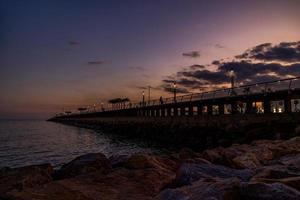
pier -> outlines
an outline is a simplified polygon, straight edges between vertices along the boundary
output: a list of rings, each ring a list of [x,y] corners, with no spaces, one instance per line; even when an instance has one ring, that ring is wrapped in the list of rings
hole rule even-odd
[[[300,112],[300,77],[292,78],[266,82],[223,89],[199,93],[195,93],[179,96],[174,95],[174,97],[165,98],[145,101],[143,97],[143,101],[134,103],[128,102],[121,103],[117,106],[112,106],[108,108],[102,108],[99,110],[81,110],[80,113],[75,113],[67,112],[56,115],[53,119],[89,118],[100,117],[149,117],[153,118],[171,117],[198,116],[198,117],[210,115],[215,116],[241,114],[257,114],[261,115],[268,114],[272,114],[295,113]]]
[[[127,102],[119,105],[104,109],[98,110],[80,110],[79,113],[62,113],[48,120],[69,125],[100,130],[108,133],[115,134],[135,139],[140,138],[148,142],[154,141],[165,146],[178,147],[182,147],[187,146],[196,149],[204,149],[219,146],[228,146],[234,143],[248,143],[257,139],[285,139],[293,137],[300,134],[300,114],[299,110],[300,94],[300,77],[292,78],[249,85],[200,93],[191,94],[180,96],[174,96],[170,98],[159,99],[134,103]]]

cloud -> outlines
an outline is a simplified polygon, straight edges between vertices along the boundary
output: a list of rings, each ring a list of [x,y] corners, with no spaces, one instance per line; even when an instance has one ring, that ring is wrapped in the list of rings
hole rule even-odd
[[[216,60],[211,63],[214,65],[219,65],[221,62],[222,61]]]
[[[105,62],[100,60],[99,60],[97,61],[90,61],[86,64],[91,65],[101,65]]]
[[[247,50],[243,54],[236,56],[236,58],[241,59],[253,59],[263,61],[269,61],[290,62],[300,62],[300,41],[296,42],[283,42],[279,44],[275,45],[273,45],[270,43],[266,43],[259,45]]]
[[[165,91],[170,93],[174,93],[174,88],[170,85],[164,85],[162,86],[164,90]],[[189,93],[189,90],[185,88],[176,88],[176,93],[181,94],[185,94]]]
[[[189,67],[184,67],[173,76],[169,76],[162,80],[163,84],[165,85],[164,90],[166,91],[170,91],[170,84],[176,80],[176,82],[180,88],[184,88],[185,93],[190,90],[204,90],[221,88],[230,83],[230,79],[227,74],[232,68],[236,75],[236,82],[241,85],[274,80],[283,78],[300,76],[300,59],[299,54],[300,46],[300,42],[283,42],[277,45],[273,45],[270,43],[266,43],[256,46],[235,57],[239,60],[224,61],[226,60],[216,60],[212,62],[212,65],[217,66],[217,69],[213,71],[202,65],[193,65]],[[264,62],[266,60],[269,62]]]
[[[128,69],[132,70],[141,71],[145,71],[146,69],[142,67],[137,67],[139,66],[135,67],[129,67]]]
[[[200,52],[198,51],[190,51],[192,52],[182,53],[182,55],[186,57],[195,58],[200,57]]]
[[[76,41],[70,41],[69,40],[68,45],[72,46],[77,45],[80,43]]]
[[[188,67],[193,70],[198,69],[203,69],[206,67],[203,65],[195,64]]]
[[[224,48],[226,47],[220,44],[215,44],[214,47],[220,49]]]

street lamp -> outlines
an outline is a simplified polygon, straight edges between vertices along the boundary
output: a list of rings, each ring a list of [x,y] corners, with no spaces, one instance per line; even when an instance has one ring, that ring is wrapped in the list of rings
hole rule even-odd
[[[236,75],[233,69],[231,67],[231,69],[228,73],[229,77],[230,77],[231,86],[232,90],[234,88],[235,80]]]
[[[235,81],[236,75],[232,67],[228,73],[229,78],[230,76],[231,88],[231,94],[232,96],[236,95],[236,92],[234,90],[235,85]]]
[[[173,83],[174,99],[174,102],[176,102],[176,82]]]
[[[142,91],[142,104],[144,107],[145,103],[144,105],[145,101],[145,93],[146,92]]]
[[[151,86],[149,84],[148,89],[148,104],[150,104],[150,94]]]

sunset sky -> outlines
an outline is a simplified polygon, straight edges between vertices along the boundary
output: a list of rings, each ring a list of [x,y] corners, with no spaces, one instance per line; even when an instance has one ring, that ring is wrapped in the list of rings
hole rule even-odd
[[[212,0],[208,1],[200,0],[106,0],[67,1],[61,0],[0,0],[0,118],[47,118],[64,108],[70,109],[106,101],[111,98],[120,97],[128,97],[132,100],[140,100],[143,87],[152,86],[152,97],[169,96],[168,84],[175,79],[184,92],[198,92],[204,87],[203,83],[209,81],[211,85],[217,86],[226,82],[227,78],[224,73],[229,66],[234,66],[243,79],[249,82],[268,80],[272,77],[276,78],[300,75],[300,0]],[[253,62],[260,64],[254,66],[263,70],[254,74],[244,70],[253,68]],[[266,44],[262,48],[256,45]],[[248,49],[248,54],[242,55]],[[248,63],[242,62],[245,58]]]

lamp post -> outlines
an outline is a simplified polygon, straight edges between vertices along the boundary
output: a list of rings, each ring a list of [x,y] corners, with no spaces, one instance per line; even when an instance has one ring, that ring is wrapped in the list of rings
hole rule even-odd
[[[148,104],[150,104],[150,94],[151,86],[149,84],[148,89]]]
[[[176,102],[176,82],[173,83],[174,97],[174,102]]]
[[[236,75],[233,69],[231,67],[231,69],[228,74],[229,74],[231,85],[231,89],[233,89],[235,84],[235,77]]]
[[[142,91],[142,104],[144,107],[145,103],[144,105],[145,101],[145,93],[146,92]]]
[[[101,107],[101,111],[104,111],[104,103],[102,102],[100,103]]]
[[[230,76],[231,88],[231,96],[237,95],[236,94],[236,92],[234,90],[235,85],[235,81],[236,75],[233,69],[231,68],[229,72],[228,73],[229,78]]]

